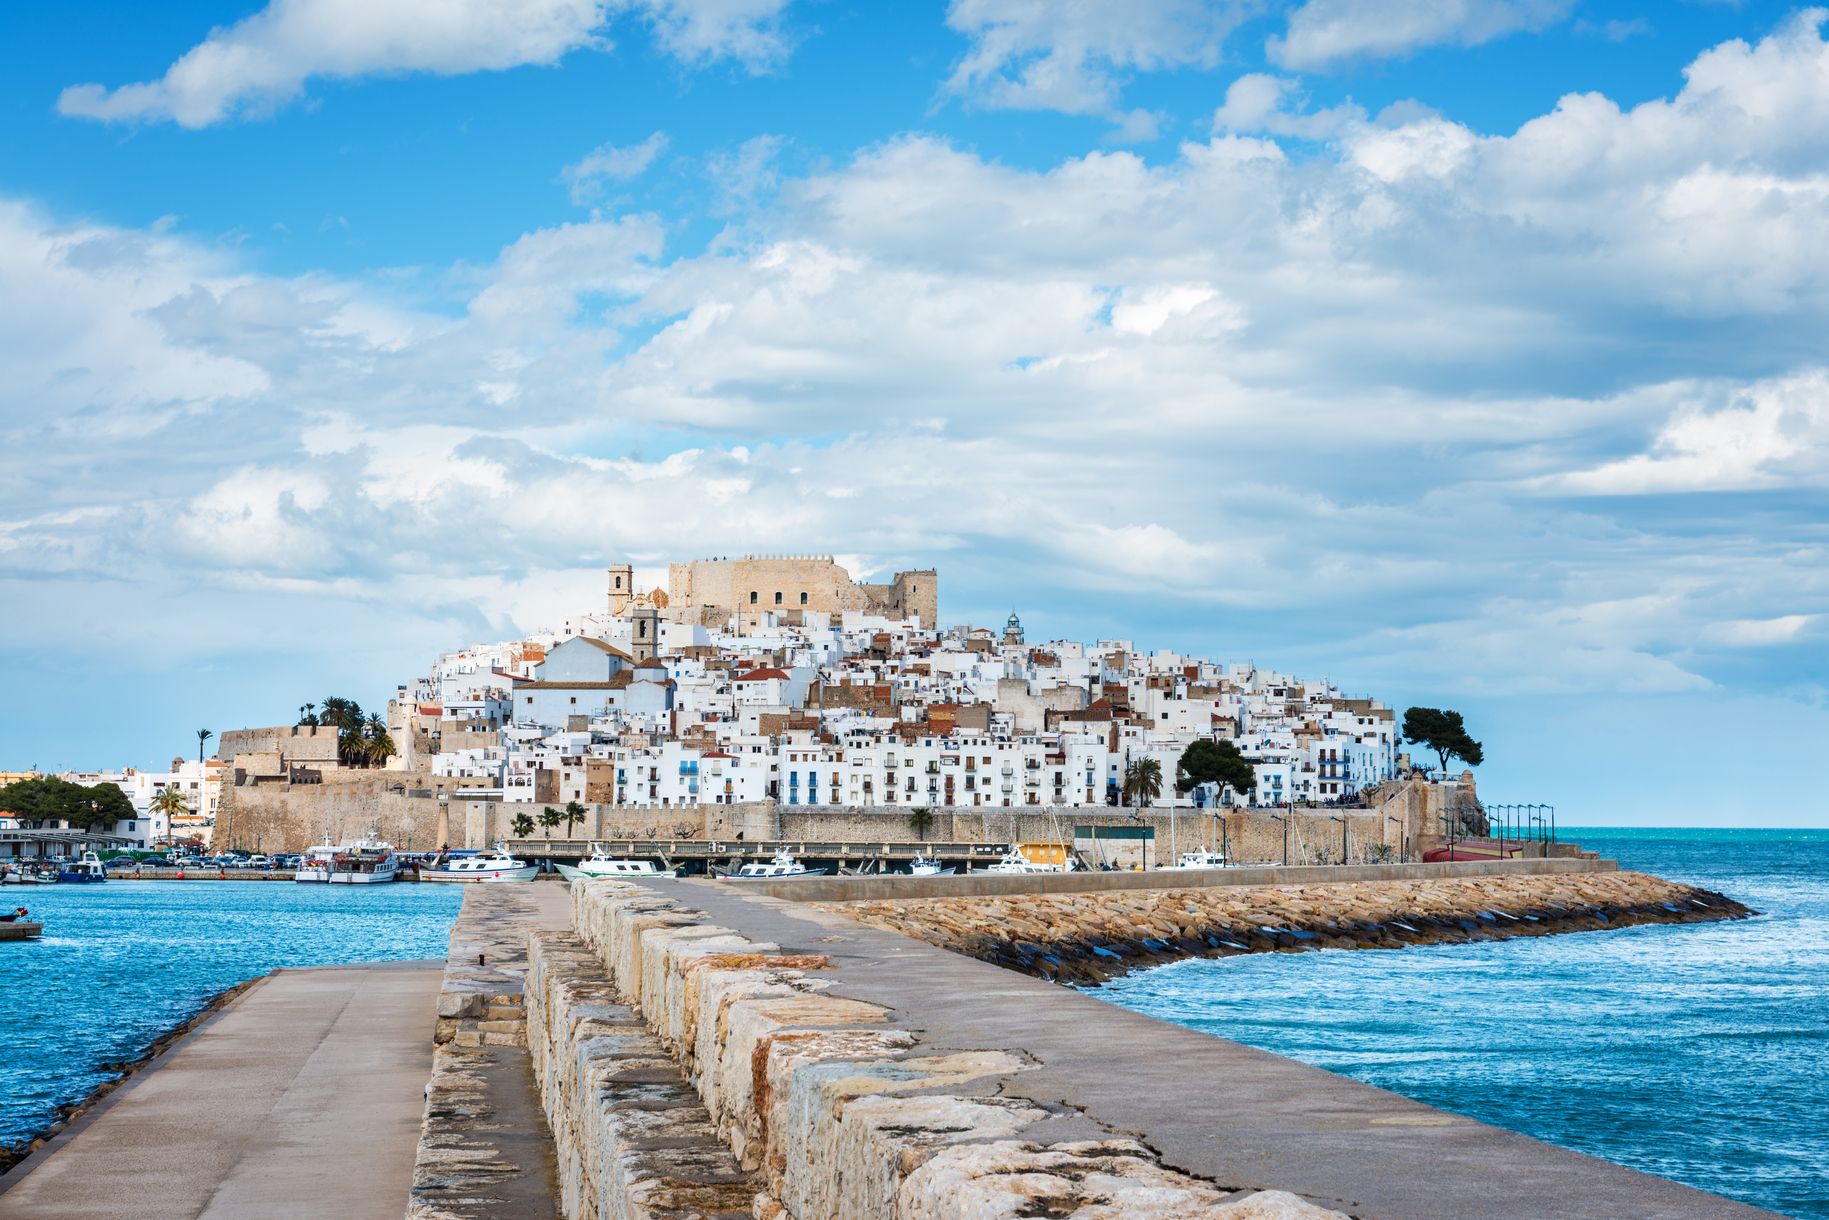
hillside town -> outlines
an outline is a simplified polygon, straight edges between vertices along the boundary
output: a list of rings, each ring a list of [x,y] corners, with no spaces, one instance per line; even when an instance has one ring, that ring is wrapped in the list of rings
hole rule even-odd
[[[862,811],[1106,807],[1260,808],[1350,804],[1400,772],[1400,728],[1390,707],[1267,667],[1136,648],[1128,639],[1030,641],[1016,611],[1000,627],[936,626],[939,576],[934,570],[899,572],[885,584],[858,583],[831,555],[718,558],[669,565],[666,587],[642,588],[628,563],[607,569],[603,604],[521,638],[468,646],[439,655],[424,674],[398,685],[367,740],[387,743],[359,769],[402,776],[395,790],[435,791],[443,801],[663,809],[718,805],[843,807]],[[121,786],[140,816],[113,832],[139,844],[209,840],[226,787],[311,786],[351,771],[347,736],[309,703],[296,724],[222,732],[217,758],[175,759],[169,772],[88,772],[64,779]],[[1187,747],[1200,740],[1230,743],[1250,768],[1250,783],[1177,784]]]
[[[427,674],[398,689],[391,714],[402,765],[463,781],[462,793],[506,801],[669,806],[771,801],[786,805],[1003,807],[1119,804],[1129,764],[1151,757],[1170,781],[1187,746],[1198,738],[1233,741],[1257,779],[1250,791],[1176,791],[1167,783],[1155,802],[1268,804],[1340,802],[1394,776],[1398,765],[1396,720],[1387,706],[1252,664],[1219,662],[1166,651],[1141,653],[1127,640],[1029,642],[1016,612],[1000,628],[936,627],[920,613],[891,614],[895,589],[914,589],[931,617],[937,575],[898,573],[895,586],[856,585],[830,557],[754,558],[673,566],[669,590],[639,591],[627,566],[610,569],[607,606],[563,621],[557,631],[446,653]]]

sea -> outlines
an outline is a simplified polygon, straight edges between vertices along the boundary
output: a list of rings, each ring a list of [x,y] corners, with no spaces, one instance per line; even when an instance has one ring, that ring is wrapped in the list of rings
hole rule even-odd
[[[1634,928],[1485,943],[1370,951],[1332,950],[1181,962],[1116,979],[1093,992],[1128,1008],[1297,1059],[1495,1125],[1791,1216],[1829,1218],[1829,830],[1567,829],[1560,835],[1635,869],[1721,891],[1761,912],[1752,921]]]
[[[0,887],[0,903],[8,910],[24,905],[45,925],[45,935],[36,942],[0,943],[0,1145],[14,1145],[53,1122],[57,1106],[79,1100],[116,1074],[102,1065],[137,1058],[154,1039],[199,1012],[211,997],[243,981],[286,967],[444,957],[463,887],[421,884],[337,886],[275,882],[111,880],[100,884]]]

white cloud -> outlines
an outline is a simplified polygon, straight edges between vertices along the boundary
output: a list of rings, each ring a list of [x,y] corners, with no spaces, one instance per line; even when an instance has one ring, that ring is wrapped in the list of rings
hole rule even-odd
[[[1225,100],[1214,114],[1213,130],[1220,133],[1265,134],[1311,140],[1327,139],[1352,126],[1365,123],[1366,115],[1362,108],[1350,103],[1309,113],[1300,108],[1301,99],[1298,81],[1265,73],[1248,73],[1236,79],[1228,88]]]
[[[232,25],[215,29],[156,80],[109,88],[95,83],[65,88],[57,104],[62,114],[104,121],[170,121],[195,129],[234,117],[264,114],[297,98],[311,79],[353,79],[371,75],[423,72],[446,75],[551,64],[580,48],[608,49],[607,23],[625,11],[647,20],[663,48],[689,63],[728,57],[760,67],[786,52],[776,24],[786,0],[271,0],[264,9]]]
[[[1267,41],[1266,56],[1281,67],[1300,71],[1323,70],[1342,61],[1402,56],[1432,45],[1474,46],[1516,32],[1542,29],[1563,19],[1573,6],[1573,0],[1306,0],[1289,18],[1285,34]]]
[[[1673,387],[1681,404],[1661,427],[1649,451],[1548,480],[1548,485],[1562,491],[1605,495],[1740,490],[1789,485],[1820,486],[1829,473],[1829,375],[1818,369],[1742,387],[1721,385]]]
[[[19,634],[70,629],[48,590],[132,578],[147,602],[189,593],[193,604],[353,623],[414,608],[413,664],[455,630],[501,629],[564,610],[587,570],[624,553],[645,564],[699,549],[846,549],[879,568],[923,560],[946,567],[949,615],[1006,610],[1011,589],[1062,606],[1117,605],[1150,618],[1165,645],[1345,657],[1363,679],[1462,689],[1702,691],[1716,680],[1700,648],[1785,657],[1804,653],[1829,608],[1829,559],[1810,512],[1777,504],[1758,530],[1644,513],[1636,496],[1567,493],[1740,489],[1803,497],[1829,480],[1820,335],[1829,327],[1829,251],[1821,246],[1829,149],[1823,41],[1807,20],[1755,45],[1727,45],[1697,59],[1679,96],[1627,109],[1585,94],[1505,136],[1412,109],[1341,119],[1310,157],[1247,133],[1307,117],[1293,88],[1271,77],[1227,94],[1228,129],[1162,159],[1098,150],[1037,170],[1002,164],[932,138],[902,137],[796,177],[765,141],[721,163],[741,222],[692,253],[667,248],[674,217],[614,216],[526,233],[484,265],[455,269],[443,311],[404,308],[373,284],[266,276],[170,233],[60,224],[27,207],[0,208],[0,444],[34,456],[0,492],[0,567]]]
[[[639,177],[647,171],[667,146],[668,140],[664,133],[656,131],[638,144],[618,146],[608,142],[600,145],[578,161],[563,168],[561,176],[569,185],[572,199],[575,203],[585,204],[599,195],[608,183],[621,182]]]
[[[1121,111],[1119,98],[1126,73],[1212,66],[1219,61],[1225,38],[1254,7],[1248,0],[1133,0],[1120,6],[1097,0],[952,0],[946,23],[971,42],[946,85],[950,93],[993,108],[1053,110],[1112,118],[1131,138],[1153,139],[1156,124],[1146,113]]]

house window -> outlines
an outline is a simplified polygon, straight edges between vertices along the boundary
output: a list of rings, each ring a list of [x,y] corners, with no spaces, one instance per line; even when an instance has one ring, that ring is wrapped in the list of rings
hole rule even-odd
[[[749,598],[750,605],[757,605],[759,596],[758,592],[751,590]]]
[[[809,595],[805,590],[799,593],[799,601],[800,605],[805,606],[809,604]]]
[[[783,605],[784,594],[780,591],[776,591],[774,595],[774,605]]]

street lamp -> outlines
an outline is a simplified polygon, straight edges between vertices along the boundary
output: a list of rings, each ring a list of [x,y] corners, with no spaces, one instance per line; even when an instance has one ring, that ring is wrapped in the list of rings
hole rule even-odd
[[[1399,827],[1399,849],[1400,863],[1407,862],[1407,853],[1402,820],[1387,814],[1385,819],[1386,823],[1396,823]]]
[[[1284,825],[1283,865],[1287,867],[1289,863],[1289,819],[1285,816],[1272,813],[1268,815]]]
[[[1349,855],[1348,850],[1348,825],[1345,817],[1330,815],[1330,819],[1342,825],[1342,857],[1341,863],[1344,867],[1348,862]]]

